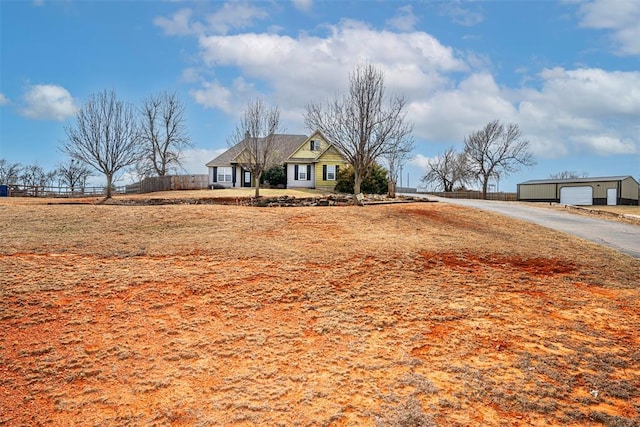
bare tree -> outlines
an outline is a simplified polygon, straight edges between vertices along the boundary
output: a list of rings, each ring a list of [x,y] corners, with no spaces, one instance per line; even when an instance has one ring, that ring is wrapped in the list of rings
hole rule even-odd
[[[465,138],[465,153],[469,160],[472,172],[476,178],[482,185],[482,195],[485,200],[486,198],[489,179],[507,175],[518,170],[523,166],[532,167],[535,163],[529,150],[529,141],[523,138],[518,124],[510,124],[505,127],[498,119],[489,123],[482,129],[471,134]]]
[[[67,162],[58,164],[57,173],[61,184],[70,188],[73,193],[77,187],[84,189],[87,179],[91,174],[91,172],[84,164],[73,159],[69,159]]]
[[[55,180],[58,175],[58,174],[56,170],[52,170],[50,171],[45,173],[44,180],[45,185],[53,188]]]
[[[399,177],[399,173],[402,168],[411,157],[411,152],[414,147],[414,142],[413,138],[410,134],[406,134],[402,139],[391,144],[390,150],[383,154],[382,157],[386,165],[388,172],[388,195],[391,199],[396,197],[396,187]]]
[[[37,164],[29,165],[22,168],[20,178],[20,180],[25,187],[31,187],[34,192],[34,195],[38,196],[39,192],[42,191],[42,187],[46,187],[52,183],[51,181],[53,176],[51,173],[47,173],[41,166]]]
[[[260,180],[265,170],[272,166],[276,153],[276,134],[280,129],[280,111],[278,106],[268,107],[263,99],[259,99],[249,102],[245,111],[229,140],[230,145],[241,144],[241,151],[238,157],[239,165],[250,172],[254,180],[255,192],[255,197],[259,197]]]
[[[27,165],[22,169],[22,173],[20,178],[24,186],[34,187],[43,186],[46,184],[46,174],[44,170],[41,166],[37,164]]]
[[[579,173],[580,172],[574,171],[568,171],[567,170],[556,173],[550,175],[549,178],[554,179],[568,179],[587,178],[589,175],[589,173],[584,171]]]
[[[320,130],[343,155],[355,170],[354,194],[360,193],[361,185],[376,160],[380,157],[392,152],[400,144],[407,142],[413,127],[405,122],[405,98],[395,96],[387,101],[385,95],[384,73],[372,64],[360,64],[349,76],[349,92],[327,103],[326,108],[317,102],[309,104],[306,108],[305,123],[310,130]]]
[[[134,107],[118,99],[114,91],[109,92],[103,91],[89,96],[88,101],[77,113],[75,125],[66,125],[65,129],[68,139],[64,144],[62,149],[71,158],[89,165],[104,175],[107,181],[106,192],[106,197],[111,198],[114,174],[136,163],[142,158],[142,146]]]
[[[165,91],[156,95],[152,95],[144,100],[140,112],[142,118],[140,128],[142,141],[145,145],[145,154],[141,164],[138,169],[151,172],[146,174],[155,174],[159,176],[164,176],[173,168],[179,167],[183,150],[192,146],[189,139],[184,123],[184,117],[185,107],[176,94]]]
[[[0,159],[0,184],[16,184],[18,181],[22,171],[22,165],[18,163],[10,163],[4,159]]]
[[[453,146],[445,150],[443,154],[428,162],[428,171],[422,179],[425,184],[432,184],[435,188],[447,192],[455,191],[456,186],[462,186],[470,181],[473,177],[468,159],[464,152],[458,153]]]

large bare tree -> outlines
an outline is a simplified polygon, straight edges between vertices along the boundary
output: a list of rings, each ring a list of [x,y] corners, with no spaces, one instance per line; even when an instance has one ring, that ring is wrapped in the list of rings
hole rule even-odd
[[[0,184],[17,184],[22,172],[23,166],[19,163],[10,163],[4,159],[0,159]]]
[[[238,164],[250,172],[254,180],[255,192],[255,197],[259,197],[260,181],[264,172],[272,165],[277,152],[277,139],[276,135],[280,130],[280,111],[278,105],[269,107],[263,99],[259,98],[248,103],[246,110],[236,126],[235,130],[229,140],[230,145],[240,144],[240,153],[238,157]]]
[[[465,147],[464,151],[469,160],[471,169],[475,176],[482,186],[482,195],[485,200],[490,179],[506,175],[519,170],[523,166],[529,167],[535,165],[532,155],[529,149],[529,141],[524,139],[518,125],[513,123],[509,124],[505,127],[498,119],[489,123],[482,129],[472,133],[465,138]]]
[[[155,95],[151,95],[144,100],[140,109],[141,119],[140,127],[141,139],[145,146],[145,154],[139,169],[145,170],[148,175],[154,174],[160,176],[165,176],[171,169],[175,169],[180,166],[180,162],[184,149],[193,146],[190,142],[184,121],[185,107],[176,94],[166,91]]]
[[[64,128],[68,139],[61,148],[71,158],[89,165],[104,175],[107,181],[106,192],[106,198],[112,197],[112,187],[115,174],[120,171],[139,162],[143,154],[135,108],[131,105],[120,100],[114,91],[105,90],[91,95],[77,114],[75,124],[69,124]]]
[[[83,189],[86,185],[86,181],[91,174],[91,171],[82,163],[74,159],[68,159],[67,161],[58,165],[57,174],[61,184],[70,188],[71,192],[74,192],[79,187]]]
[[[473,177],[468,159],[464,152],[457,152],[454,147],[448,147],[443,154],[438,156],[434,159],[430,159],[427,166],[428,170],[422,180],[426,184],[431,184],[434,188],[447,192],[451,192],[457,187],[462,186],[470,181]]]
[[[405,121],[405,99],[396,95],[387,100],[385,94],[384,73],[372,64],[359,64],[350,75],[348,92],[342,96],[337,96],[325,106],[316,101],[306,106],[305,123],[310,130],[320,130],[329,140],[346,158],[355,171],[354,194],[360,193],[362,183],[376,160],[380,157],[392,152],[401,144],[406,143],[413,127]]]

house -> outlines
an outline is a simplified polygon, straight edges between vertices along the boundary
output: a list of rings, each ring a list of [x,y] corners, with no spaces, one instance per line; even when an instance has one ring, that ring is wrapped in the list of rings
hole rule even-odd
[[[614,176],[610,177],[579,178],[569,179],[554,179],[532,180],[517,184],[517,200],[524,201],[557,202],[569,205],[638,205],[640,184],[631,176]]]
[[[282,165],[285,171],[287,188],[314,188],[332,190],[335,186],[340,168],[346,166],[347,162],[342,154],[317,130],[309,138],[305,135],[275,134],[275,149],[272,165],[266,166]],[[241,161],[245,144],[243,140],[206,164],[209,170],[209,186],[217,185],[228,188],[241,187],[251,187],[253,184],[251,172],[242,167]]]
[[[346,167],[347,163],[343,155],[331,144],[326,139],[318,130],[309,137],[294,151],[290,155],[284,162],[287,180],[287,188],[314,188],[331,190],[335,187],[338,173],[341,167]]]

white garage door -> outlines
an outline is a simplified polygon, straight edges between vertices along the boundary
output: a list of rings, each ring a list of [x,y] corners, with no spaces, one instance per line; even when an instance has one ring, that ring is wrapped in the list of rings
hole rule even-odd
[[[593,205],[593,188],[590,186],[583,186],[581,187],[562,187],[560,191],[560,203],[570,205]]]

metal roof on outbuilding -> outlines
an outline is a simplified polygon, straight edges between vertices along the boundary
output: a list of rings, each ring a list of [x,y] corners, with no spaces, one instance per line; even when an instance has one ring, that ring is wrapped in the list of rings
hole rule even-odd
[[[618,181],[625,180],[629,178],[635,180],[632,176],[628,175],[624,176],[597,177],[576,178],[564,179],[549,179],[531,180],[520,183],[524,185],[533,184],[541,184],[564,183],[580,183],[599,182],[603,182]]]

